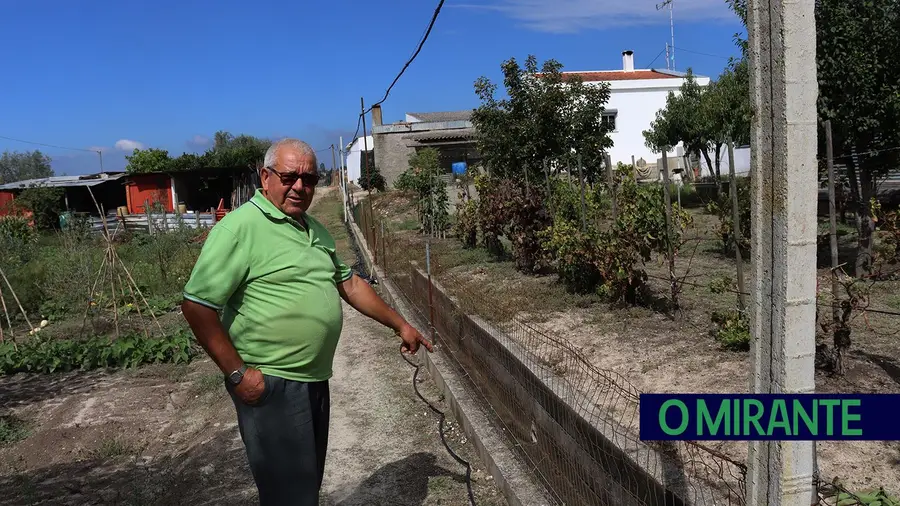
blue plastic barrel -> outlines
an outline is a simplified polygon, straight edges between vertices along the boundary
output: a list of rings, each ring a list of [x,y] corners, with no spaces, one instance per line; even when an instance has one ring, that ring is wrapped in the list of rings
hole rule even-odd
[[[466,162],[454,162],[451,166],[453,173],[458,175],[465,174],[467,169],[467,165]]]

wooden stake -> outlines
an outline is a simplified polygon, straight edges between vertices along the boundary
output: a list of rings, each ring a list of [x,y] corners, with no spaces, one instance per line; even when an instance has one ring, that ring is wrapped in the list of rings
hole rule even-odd
[[[742,238],[742,233],[740,225],[740,213],[734,159],[733,143],[729,138],[728,142],[729,168],[730,185],[729,183],[732,205],[733,235],[734,236],[737,277],[739,310],[743,313],[746,309],[743,268],[743,260],[740,246],[740,242]]]
[[[672,205],[670,191],[670,184],[667,155],[668,147],[663,150],[662,157],[664,185],[663,187],[664,191],[666,222],[666,234],[668,250],[668,255],[669,273],[671,285],[671,303],[673,309],[678,307],[677,296],[677,281],[675,277],[675,259],[673,239]]]
[[[1,267],[0,269],[0,276],[2,276],[3,280],[10,291],[28,326],[30,330],[34,330],[35,327],[31,324],[28,318],[27,314],[21,304],[12,286],[6,276]]]
[[[111,290],[111,298],[113,303],[114,313],[115,337],[119,340],[120,335],[117,294],[116,295],[115,274],[115,261],[112,256],[111,251],[111,244],[108,244],[107,257],[110,264],[109,278]]]
[[[838,276],[839,262],[837,231],[836,198],[835,179],[833,155],[833,138],[831,120],[825,120],[826,144],[826,156],[828,176],[830,235],[832,293],[832,332],[836,335],[841,324],[841,306],[840,285]],[[843,360],[843,348],[838,346],[836,341],[834,350],[835,356],[835,368],[839,375],[844,373]]]
[[[13,328],[3,293],[1,288],[0,290],[0,303],[4,312],[9,329],[10,338],[13,342],[14,350],[18,351]],[[2,322],[0,322],[0,328],[2,328]]]
[[[616,191],[613,171],[610,154],[606,154],[605,158],[607,178],[607,185],[611,201],[612,217],[613,223],[615,223],[617,219],[617,206]]]
[[[587,231],[586,210],[585,195],[585,191],[583,174],[583,170],[582,157],[580,153],[577,156],[578,173],[579,177],[580,191],[581,215],[582,221],[582,230],[585,234]]]

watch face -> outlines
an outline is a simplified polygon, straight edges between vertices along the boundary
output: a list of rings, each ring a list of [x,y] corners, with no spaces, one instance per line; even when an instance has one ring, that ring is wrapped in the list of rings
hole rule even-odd
[[[230,376],[230,380],[233,384],[237,384],[242,380],[243,374],[241,371],[234,371]]]

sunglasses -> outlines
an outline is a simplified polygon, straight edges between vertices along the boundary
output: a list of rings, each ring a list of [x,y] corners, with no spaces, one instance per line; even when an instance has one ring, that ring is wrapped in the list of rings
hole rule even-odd
[[[314,173],[300,173],[292,172],[284,173],[267,166],[266,169],[277,176],[282,184],[286,186],[293,186],[298,180],[302,181],[304,187],[314,187],[318,185],[320,178],[318,174]]]

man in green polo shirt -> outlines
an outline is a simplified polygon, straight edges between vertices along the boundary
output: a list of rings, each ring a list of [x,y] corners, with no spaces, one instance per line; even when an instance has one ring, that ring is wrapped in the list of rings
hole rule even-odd
[[[307,214],[318,182],[316,153],[307,144],[292,138],[274,143],[267,152],[260,175],[262,186],[249,202],[230,213],[212,228],[184,291],[183,312],[198,341],[226,376],[226,386],[236,406],[239,427],[262,505],[317,505],[324,470],[330,407],[328,386],[336,347],[342,328],[342,299],[359,312],[393,329],[401,339],[401,352],[416,353],[420,345],[431,351],[431,344],[387,304],[337,257],[334,240],[322,224]]]

